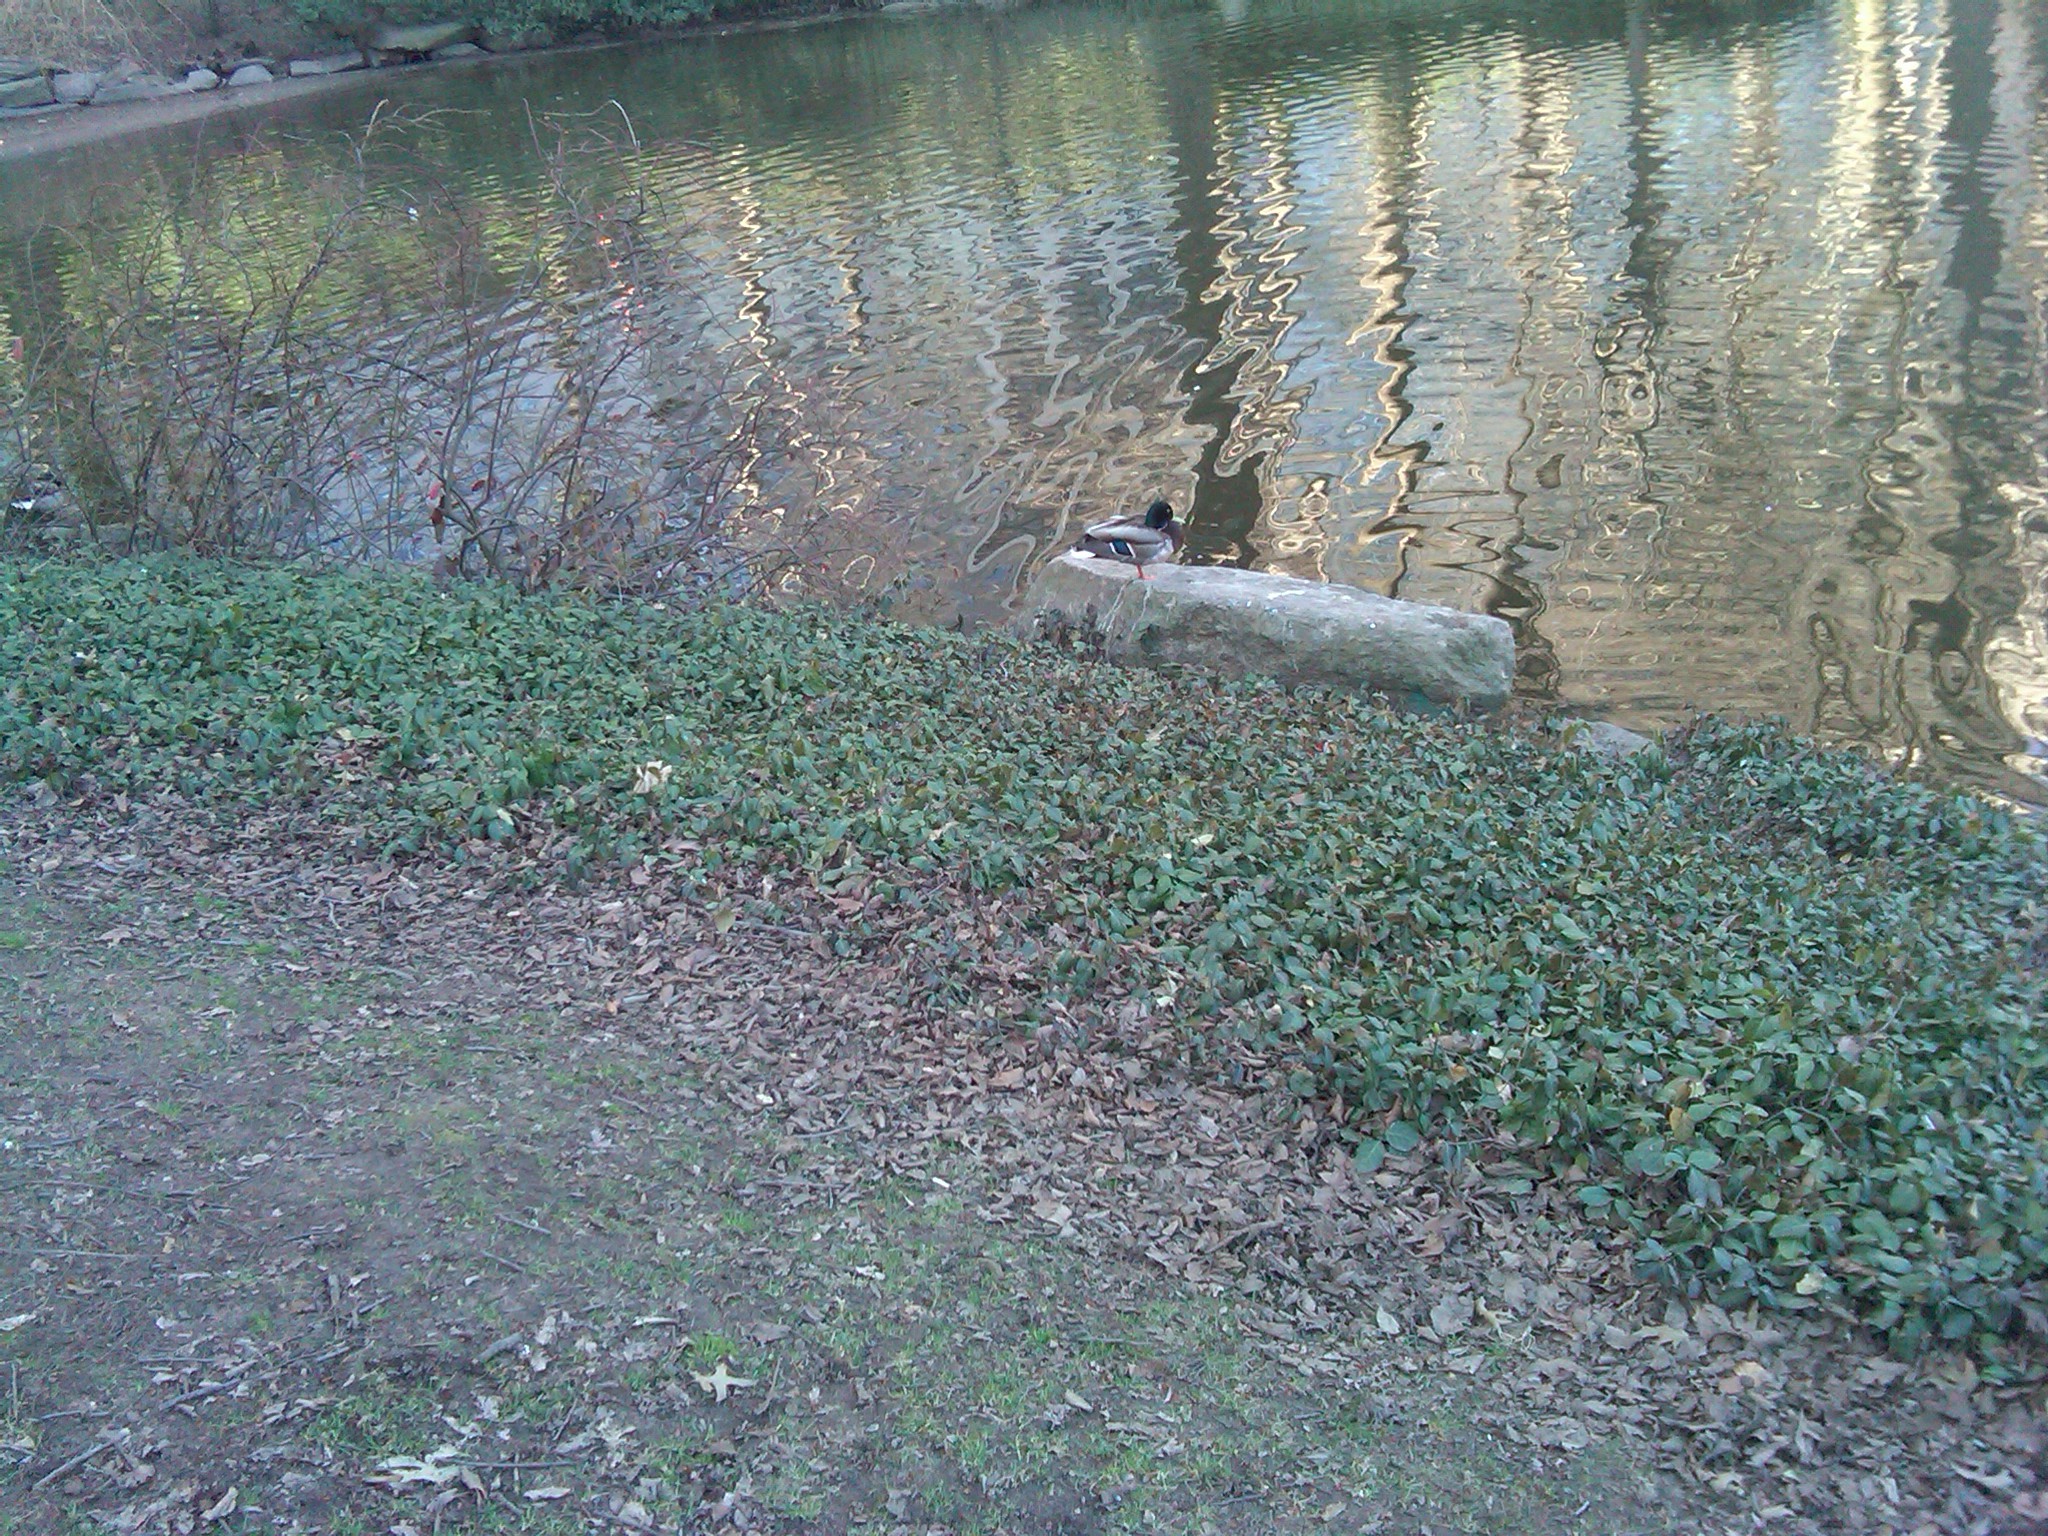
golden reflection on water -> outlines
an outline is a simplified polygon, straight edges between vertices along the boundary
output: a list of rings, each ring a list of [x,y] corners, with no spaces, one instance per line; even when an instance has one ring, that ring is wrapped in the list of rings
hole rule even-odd
[[[448,107],[435,154],[481,206],[520,196],[538,174],[523,112],[623,106],[704,274],[712,346],[780,433],[750,483],[762,507],[828,507],[860,544],[837,563],[869,583],[907,582],[915,613],[992,622],[1080,522],[1162,492],[1192,506],[1193,553],[1502,614],[1517,625],[1523,692],[1638,726],[1706,710],[1767,714],[2032,799],[2048,717],[2048,9],[2032,0],[1816,0],[1806,4],[1450,6],[1413,0],[1275,0],[1257,7],[1147,4],[908,16],[372,82],[290,120],[248,120],[156,141],[167,166],[199,159],[283,245],[308,239],[302,190],[377,93]],[[14,231],[65,214],[131,147],[0,172],[0,207]],[[64,296],[62,241],[0,243],[0,336]]]

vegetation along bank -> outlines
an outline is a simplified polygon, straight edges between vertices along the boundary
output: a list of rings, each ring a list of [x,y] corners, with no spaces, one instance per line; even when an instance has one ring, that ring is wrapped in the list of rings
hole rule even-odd
[[[390,66],[465,59],[619,40],[655,38],[721,24],[752,25],[879,8],[879,0],[492,0],[474,6],[387,6],[374,0],[213,0],[178,6],[117,0],[0,0],[0,119],[38,117],[82,107],[168,106],[180,99]]]
[[[600,861],[655,860],[710,882],[741,870],[772,878],[743,916],[773,923],[790,903],[831,896],[844,951],[882,922],[910,935],[966,1003],[974,992],[957,925],[964,909],[997,923],[1037,1002],[1025,1024],[1051,1023],[1088,995],[1142,996],[1184,1028],[1190,1053],[1249,1038],[1284,1052],[1294,1090],[1336,1112],[1363,1168],[1425,1146],[1448,1160],[1506,1149],[1630,1247],[1639,1272],[1720,1302],[1848,1309],[1907,1350],[1937,1336],[1993,1352],[2039,1299],[2048,1238],[2043,1132],[2041,849],[2037,832],[1978,800],[1892,779],[1859,757],[1815,751],[1770,729],[1705,723],[1652,752],[1613,761],[1529,731],[1401,718],[1345,697],[1127,672],[1064,650],[902,628],[860,612],[658,608],[390,576],[154,561],[0,565],[0,776],[128,806],[168,792],[238,815],[254,802],[289,803],[361,833],[397,858],[518,838],[571,878]]]

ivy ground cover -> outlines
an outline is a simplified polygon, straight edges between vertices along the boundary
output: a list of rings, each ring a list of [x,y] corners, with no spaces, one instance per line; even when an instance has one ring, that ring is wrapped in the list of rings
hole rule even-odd
[[[1049,1014],[1140,991],[1185,1022],[1191,1050],[1216,1031],[1252,1035],[1283,1050],[1296,1090],[1340,1108],[1363,1166],[1425,1144],[1451,1160],[1482,1139],[1512,1138],[1534,1178],[1562,1182],[1591,1219],[1629,1235],[1644,1272],[1719,1300],[1849,1308],[1906,1349],[1935,1337],[1987,1346],[2037,1313],[2048,1233],[2043,1163],[2042,845],[2036,832],[1982,801],[1891,779],[1857,757],[1814,750],[1769,729],[1707,723],[1622,763],[1526,731],[1400,718],[1344,697],[1127,672],[1049,647],[907,629],[865,613],[658,608],[374,576],[171,562],[0,564],[0,775],[67,795],[201,798],[232,812],[267,801],[338,819],[403,858],[516,837],[547,849],[571,879],[594,860],[679,859],[713,877],[745,869],[837,896],[847,946],[884,919],[954,965],[963,999],[973,990],[962,904],[993,903]]]

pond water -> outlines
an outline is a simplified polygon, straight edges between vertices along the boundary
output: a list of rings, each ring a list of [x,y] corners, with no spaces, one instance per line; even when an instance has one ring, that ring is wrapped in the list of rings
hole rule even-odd
[[[872,544],[847,562],[851,580],[895,580],[923,617],[998,621],[1037,565],[1088,521],[1162,493],[1191,508],[1192,558],[1296,573],[1501,615],[1515,625],[1524,695],[1641,727],[1708,710],[1767,715],[2023,799],[2040,800],[2048,742],[2048,11],[2038,0],[1823,0],[1789,5],[1460,4],[1453,0],[1221,0],[891,13],[815,26],[370,78],[315,100],[0,168],[0,318],[62,287],[60,247],[27,235],[142,163],[230,181],[242,206],[288,227],[307,179],[379,99],[451,109],[434,142],[443,174],[483,198],[540,174],[528,112],[618,111],[701,257],[726,363],[787,427],[753,484],[772,503],[824,508]]]

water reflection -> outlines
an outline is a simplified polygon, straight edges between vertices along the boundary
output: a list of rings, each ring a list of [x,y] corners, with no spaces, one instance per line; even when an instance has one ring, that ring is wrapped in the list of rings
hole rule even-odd
[[[1270,0],[1258,6],[1107,5],[910,16],[369,83],[288,121],[242,120],[154,140],[159,159],[232,184],[250,213],[303,240],[300,190],[381,91],[462,110],[440,128],[440,164],[478,201],[517,197],[538,175],[524,110],[624,108],[701,265],[723,356],[779,430],[751,485],[764,505],[827,506],[865,545],[855,576],[912,581],[912,605],[934,618],[999,619],[1033,569],[1083,521],[1163,492],[1192,505],[1193,553],[1501,613],[1517,626],[1524,692],[1642,725],[1705,708],[1766,713],[2031,798],[2048,696],[2048,11],[2031,0],[1817,0],[1801,4],[1446,6],[1414,0]],[[25,240],[136,151],[125,145],[0,172],[0,330],[68,303],[62,239]]]

